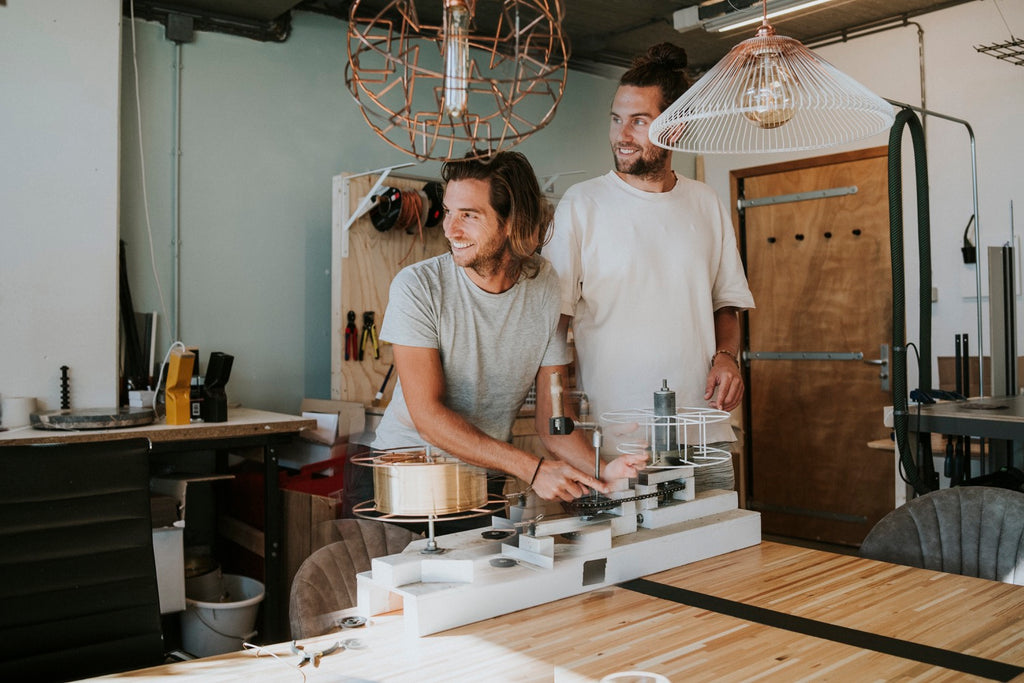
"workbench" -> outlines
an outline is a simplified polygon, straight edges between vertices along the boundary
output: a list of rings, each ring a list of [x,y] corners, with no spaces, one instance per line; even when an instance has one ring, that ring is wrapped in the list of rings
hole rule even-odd
[[[209,450],[225,453],[228,449],[261,448],[264,467],[265,524],[263,535],[265,572],[265,598],[261,634],[264,639],[272,642],[287,636],[287,605],[289,586],[284,585],[283,556],[283,530],[281,500],[277,474],[278,460],[277,447],[289,441],[303,429],[316,429],[316,420],[241,407],[229,409],[227,422],[168,425],[161,420],[149,425],[128,428],[63,431],[53,431],[24,427],[0,432],[0,458],[3,446],[18,445],[100,442],[139,438],[149,439],[152,453],[190,452]]]
[[[998,471],[1003,465],[1024,468],[1020,453],[1024,442],[1024,396],[974,398],[961,401],[946,401],[925,405],[911,405],[908,411],[908,429],[916,432],[974,437],[997,442],[989,444],[988,453],[979,461],[979,475],[986,475]],[[971,450],[975,457],[979,457],[981,449],[976,447]],[[933,453],[938,456],[944,451],[933,448]]]
[[[345,629],[300,643],[308,650],[323,649],[340,640],[359,639],[364,649],[342,649],[324,657],[317,667],[296,668],[299,658],[287,642],[215,657],[108,676],[102,680],[173,679],[176,683],[328,680],[403,681],[598,681],[611,673],[636,670],[658,673],[672,681],[923,680],[933,681],[1008,680],[1024,673],[1024,587],[769,542],[764,543],[638,579],[420,638],[407,636],[400,611],[372,617],[365,627]]]
[[[910,431],[928,432],[946,435],[965,435],[1012,441],[1024,440],[1024,395],[1010,397],[978,398],[961,401],[939,402],[927,405],[911,405],[907,412]]]

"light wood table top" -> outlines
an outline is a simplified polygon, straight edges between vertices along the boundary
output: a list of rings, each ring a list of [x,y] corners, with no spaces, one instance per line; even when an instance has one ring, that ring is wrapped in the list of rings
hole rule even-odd
[[[401,612],[371,618],[369,625],[303,641],[307,649],[321,649],[340,639],[359,638],[366,649],[339,651],[323,658],[318,668],[294,666],[299,660],[288,642],[264,647],[263,654],[248,651],[106,677],[114,679],[222,682],[285,681],[596,681],[613,672],[640,670],[658,673],[673,681],[923,680],[948,681],[1007,679],[1024,673],[1024,587],[906,567],[765,541],[761,544],[614,587],[602,589],[418,639],[404,635]]]
[[[28,426],[0,432],[0,446],[81,442],[94,442],[141,438],[146,438],[155,443],[183,442],[238,438],[276,434],[296,433],[306,429],[316,429],[316,423],[314,419],[242,407],[228,409],[228,420],[224,422],[194,423],[186,425],[168,425],[161,420],[148,425],[114,429],[68,430],[45,430]]]

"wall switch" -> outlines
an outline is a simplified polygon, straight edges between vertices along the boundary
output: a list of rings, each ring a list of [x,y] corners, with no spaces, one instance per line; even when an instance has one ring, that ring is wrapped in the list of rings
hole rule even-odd
[[[937,302],[938,300],[938,288],[933,286],[931,289],[931,301],[933,302]]]

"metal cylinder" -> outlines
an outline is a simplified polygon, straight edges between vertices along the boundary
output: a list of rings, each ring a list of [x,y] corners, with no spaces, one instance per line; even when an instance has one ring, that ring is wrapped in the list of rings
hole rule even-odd
[[[654,392],[654,413],[656,417],[654,429],[654,447],[655,453],[678,450],[678,443],[676,433],[676,393],[668,388],[667,379],[663,379],[662,389]]]

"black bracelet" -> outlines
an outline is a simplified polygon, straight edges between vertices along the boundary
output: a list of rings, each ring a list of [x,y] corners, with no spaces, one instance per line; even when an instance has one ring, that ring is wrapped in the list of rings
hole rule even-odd
[[[540,470],[541,466],[544,461],[544,457],[542,455],[539,459],[538,464],[533,475],[530,482],[530,486],[532,487]]]

